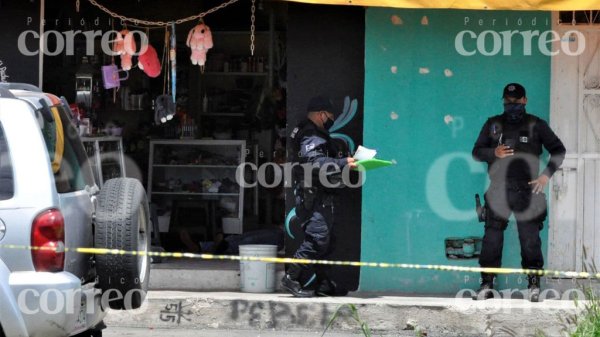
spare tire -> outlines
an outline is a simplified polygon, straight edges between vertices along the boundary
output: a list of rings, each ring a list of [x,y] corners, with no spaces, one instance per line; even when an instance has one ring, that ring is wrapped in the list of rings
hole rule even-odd
[[[96,270],[98,287],[108,296],[103,296],[103,307],[108,306],[113,309],[137,309],[143,304],[148,288],[150,264],[148,253],[150,246],[150,216],[147,198],[144,188],[138,180],[131,178],[117,178],[106,181],[98,196],[98,206],[96,211],[94,241],[96,248],[118,249],[126,252],[121,254],[96,254]]]

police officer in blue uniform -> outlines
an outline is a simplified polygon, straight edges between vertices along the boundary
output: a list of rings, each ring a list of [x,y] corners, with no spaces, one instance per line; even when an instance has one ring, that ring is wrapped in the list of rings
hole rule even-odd
[[[334,220],[334,205],[333,201],[337,189],[333,186],[341,186],[341,170],[356,167],[353,158],[343,156],[330,137],[328,130],[334,125],[334,118],[331,101],[323,96],[318,96],[311,99],[307,108],[307,118],[298,124],[293,130],[290,136],[294,151],[293,185],[295,198],[296,213],[304,231],[304,240],[292,257],[300,259],[325,259],[331,252],[333,247],[332,228]],[[344,295],[348,292],[336,285],[328,276],[325,268],[321,265],[290,264],[281,282],[282,287],[297,297]]]
[[[543,191],[549,180],[562,163],[566,152],[564,145],[545,121],[525,111],[527,100],[525,88],[517,83],[509,83],[503,90],[504,113],[490,118],[485,123],[476,141],[472,152],[474,159],[488,164],[488,172],[491,183],[485,195],[485,230],[479,262],[482,267],[501,267],[501,262],[504,238],[504,231],[507,227],[509,216],[513,213],[516,219],[521,249],[522,269],[542,269],[544,264],[539,233],[547,216],[546,199]],[[481,286],[474,299],[486,299],[493,296],[494,274],[482,273]],[[528,275],[528,299],[536,303],[539,299],[540,275]],[[540,163],[539,158],[542,153],[542,146],[550,153],[550,160],[540,175]]]

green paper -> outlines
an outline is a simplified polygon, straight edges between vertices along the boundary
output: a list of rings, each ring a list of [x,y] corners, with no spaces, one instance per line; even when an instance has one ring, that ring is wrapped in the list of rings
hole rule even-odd
[[[393,162],[384,160],[376,159],[367,159],[365,160],[360,160],[355,163],[359,166],[354,170],[361,171],[365,171],[378,168],[389,166],[393,165]]]

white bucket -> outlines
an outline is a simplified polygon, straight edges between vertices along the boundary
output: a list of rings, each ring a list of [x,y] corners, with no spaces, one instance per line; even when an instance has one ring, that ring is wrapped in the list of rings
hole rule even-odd
[[[275,291],[276,279],[276,264],[258,261],[246,261],[240,260],[241,284],[241,292],[260,293],[267,293]],[[259,257],[276,257],[277,251],[277,245],[239,245],[239,252],[240,256]]]

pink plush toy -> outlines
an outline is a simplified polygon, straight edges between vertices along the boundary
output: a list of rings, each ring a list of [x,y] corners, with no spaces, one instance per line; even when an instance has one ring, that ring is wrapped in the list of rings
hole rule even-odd
[[[191,48],[192,53],[190,58],[192,62],[192,64],[197,65],[204,66],[206,61],[206,54],[209,49],[213,47],[212,35],[209,27],[203,23],[197,25],[189,32],[186,45]]]
[[[133,33],[125,29],[117,33],[113,45],[113,52],[114,52],[121,57],[121,68],[126,71],[131,70],[132,66],[132,57],[136,51],[136,45]]]

